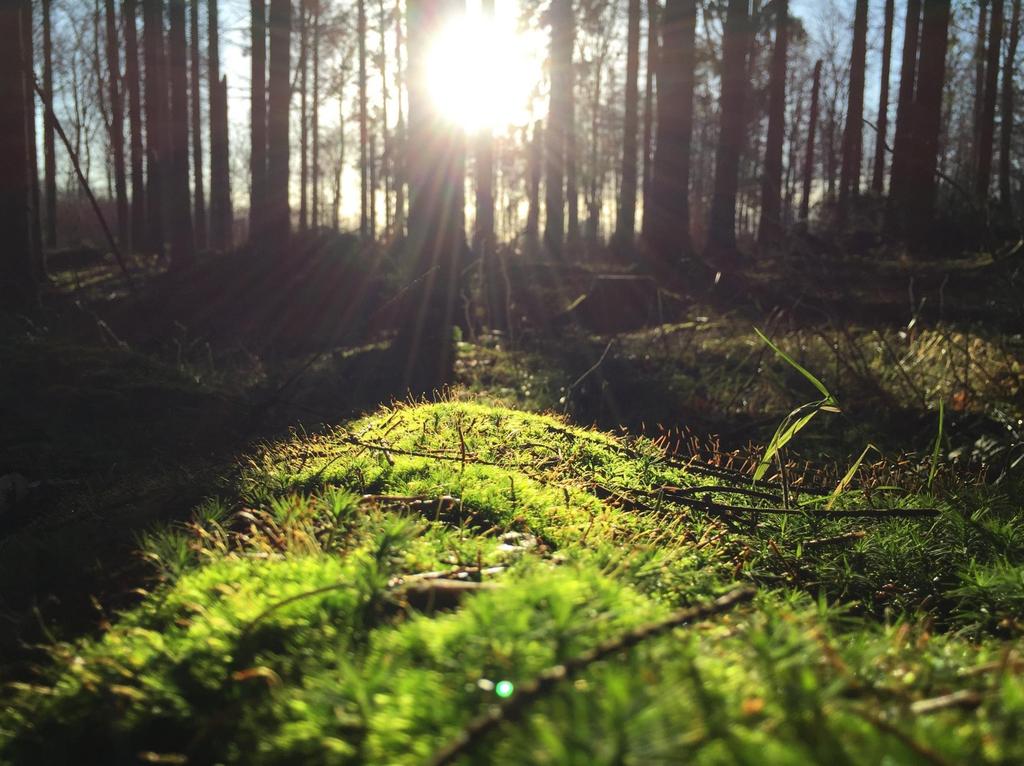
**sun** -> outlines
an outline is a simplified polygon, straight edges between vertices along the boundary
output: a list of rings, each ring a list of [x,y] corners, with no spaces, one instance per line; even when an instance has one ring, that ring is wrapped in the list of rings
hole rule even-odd
[[[428,58],[427,80],[431,96],[436,106],[446,118],[470,133],[501,130],[511,125],[524,124],[530,120],[533,99],[536,87],[542,76],[543,49],[536,37],[517,31],[514,19],[496,15],[486,15],[471,7],[466,13],[450,20],[435,37]]]

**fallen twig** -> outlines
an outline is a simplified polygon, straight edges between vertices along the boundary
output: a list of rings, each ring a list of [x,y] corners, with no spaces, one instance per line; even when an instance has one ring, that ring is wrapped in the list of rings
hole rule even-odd
[[[911,705],[911,712],[917,715],[924,715],[937,712],[951,708],[975,709],[982,704],[983,698],[978,692],[971,690],[960,690],[935,698],[922,700],[915,702]]]
[[[689,623],[729,611],[741,604],[751,601],[757,593],[752,587],[740,587],[710,603],[678,611],[667,619],[636,628],[618,637],[609,640],[563,663],[544,670],[535,678],[526,684],[512,697],[501,702],[470,722],[459,734],[439,750],[430,761],[431,766],[447,766],[471,750],[482,738],[505,722],[515,721],[523,715],[531,704],[551,691],[560,683],[575,676],[596,662],[633,647],[648,639]]]

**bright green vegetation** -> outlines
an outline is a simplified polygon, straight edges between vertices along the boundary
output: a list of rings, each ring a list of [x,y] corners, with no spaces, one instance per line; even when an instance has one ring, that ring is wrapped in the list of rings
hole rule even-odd
[[[845,491],[835,509],[888,509],[893,518],[822,517],[828,496],[793,498],[807,514],[721,513],[715,503],[752,507],[768,502],[720,487],[751,487],[672,464],[654,444],[572,427],[558,419],[473,403],[451,401],[387,409],[338,429],[268,444],[241,465],[230,496],[200,505],[190,525],[151,533],[141,541],[158,574],[148,592],[101,636],[55,646],[38,682],[11,687],[12,702],[0,719],[0,763],[423,763],[499,699],[499,681],[520,688],[543,670],[684,606],[706,602],[744,581],[759,588],[754,604],[639,644],[555,687],[479,742],[463,762],[512,764],[689,763],[1004,763],[1024,761],[1024,687],[1019,616],[1024,605],[1024,539],[1019,506],[994,491],[938,482],[935,498],[897,490]],[[927,506],[938,516],[907,516]]]

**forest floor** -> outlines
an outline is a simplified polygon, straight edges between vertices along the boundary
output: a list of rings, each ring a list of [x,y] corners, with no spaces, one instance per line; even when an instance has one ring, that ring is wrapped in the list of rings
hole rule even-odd
[[[561,266],[508,259],[511,333],[461,338],[455,387],[432,402],[399,403],[384,311],[395,288],[386,253],[357,253],[352,240],[313,239],[293,263],[264,263],[242,254],[203,262],[189,275],[144,274],[130,290],[105,262],[73,255],[51,261],[55,282],[40,316],[0,319],[1,474],[24,477],[0,510],[0,676],[12,693],[0,715],[0,762],[78,763],[207,762],[417,763],[463,757],[466,763],[779,762],[1019,763],[1024,710],[1024,529],[1021,525],[1024,445],[1024,271],[1019,253],[917,261],[847,246],[841,258],[814,245],[746,271],[741,287],[696,301],[662,289],[620,264]],[[821,396],[810,380],[757,335],[756,328],[823,383],[835,402],[797,434],[755,487],[750,477],[784,417]]]

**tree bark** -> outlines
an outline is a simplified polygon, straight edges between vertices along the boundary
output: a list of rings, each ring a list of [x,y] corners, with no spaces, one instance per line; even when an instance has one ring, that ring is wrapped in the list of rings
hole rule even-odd
[[[495,240],[494,193],[494,170],[493,153],[494,141],[492,131],[486,126],[481,128],[477,137],[475,150],[475,217],[473,237],[473,248],[484,264],[483,272],[486,280],[490,272],[489,266]],[[494,11],[494,0],[483,0],[481,5],[484,18],[487,23],[493,23]]]
[[[464,9],[464,0],[408,0],[409,112],[409,137],[411,147],[430,147],[431,151],[415,151],[408,156],[409,200],[409,234],[406,244],[407,279],[417,285],[415,314],[404,323],[395,347],[403,357],[405,385],[417,393],[434,390],[450,381],[453,374],[454,354],[452,327],[455,322],[462,260],[466,249],[464,213],[465,141],[460,129],[447,121],[431,98],[427,78],[429,49],[438,32],[450,18]]]
[[[218,0],[208,0],[208,69],[210,148],[210,244],[215,250],[225,251],[231,249],[233,242],[233,210],[230,186],[229,135],[227,83],[220,73]]]
[[[269,12],[270,59],[269,66],[267,202],[267,233],[266,244],[270,252],[283,258],[287,253],[291,228],[289,197],[289,132],[291,89],[290,76],[290,52],[292,13],[290,0],[271,0]]]
[[[365,0],[357,0],[358,74],[358,114],[360,143],[359,152],[360,187],[360,235],[364,240],[371,237],[370,224],[370,204],[369,163],[371,159],[368,155],[369,146],[367,78],[367,22]]]
[[[868,0],[857,0],[853,33],[853,42],[846,121],[843,137],[843,155],[840,182],[838,211],[841,222],[848,213],[850,200],[859,196],[863,154],[863,119],[867,39]]]
[[[739,163],[744,137],[744,105],[747,86],[745,63],[749,20],[747,0],[729,0],[723,38],[723,53],[720,102],[720,126],[716,157],[714,189],[711,204],[706,255],[707,260],[722,271],[734,269],[737,259],[735,226]]]
[[[147,226],[149,251],[162,257],[165,251],[163,218],[164,178],[166,159],[167,98],[168,94],[164,47],[163,12],[163,0],[143,0],[144,24],[145,91],[147,179]]]
[[[697,3],[693,0],[667,0],[661,19],[662,46],[657,73],[657,104],[658,116],[648,204],[645,208],[644,220],[648,228],[647,241],[654,256],[663,263],[677,266],[682,258],[693,255],[690,228],[689,188],[691,165],[696,54],[695,44]]]
[[[908,0],[905,25],[900,84],[890,183],[889,221],[894,224],[899,216],[899,210],[906,202],[910,163],[916,129],[915,121],[916,113],[915,104],[917,88],[916,83],[922,7],[922,0]]]
[[[170,239],[170,264],[172,269],[185,268],[195,257],[195,239],[190,205],[189,176],[189,118],[188,51],[186,36],[186,0],[169,0],[168,11],[168,51],[170,82],[170,132],[168,172],[168,188]]]
[[[251,145],[250,166],[251,182],[250,191],[249,236],[251,242],[261,243],[264,230],[267,200],[267,175],[268,171],[267,156],[267,109],[266,64],[267,24],[265,0],[251,0]]]
[[[318,228],[320,224],[320,135],[319,117],[320,97],[320,43],[321,31],[320,8],[319,0],[315,0],[313,13],[312,74],[313,85],[312,92],[311,125],[312,158],[311,167],[311,224],[314,229]],[[382,29],[382,41],[384,33]]]
[[[942,120],[942,108],[946,69],[946,58],[951,10],[951,0],[924,0],[918,92],[916,100],[915,132],[910,159],[911,174],[909,188],[913,190],[907,197],[908,231],[914,238],[921,238],[926,234],[933,219],[937,184],[936,175]]]
[[[144,245],[146,237],[146,201],[143,134],[142,129],[142,110],[136,22],[137,22],[137,0],[125,0],[122,9],[122,21],[124,29],[125,51],[125,89],[127,93],[130,137],[130,162],[131,194],[130,213],[131,219],[130,238],[132,249],[138,249]]]
[[[819,108],[821,77],[823,62],[819,59],[816,63],[814,68],[806,150],[803,172],[803,186],[799,214],[799,219],[805,223],[809,218],[810,198],[814,172],[815,149],[819,116]]]
[[[405,202],[405,164],[406,130],[403,99],[404,78],[403,59],[404,38],[401,13],[395,12],[395,56],[396,60],[395,75],[395,87],[398,112],[395,132],[394,153],[392,165],[395,178],[395,237],[401,239],[405,234],[406,207]]]
[[[876,138],[872,183],[872,191],[878,195],[884,194],[886,161],[885,159],[888,134],[888,125],[889,97],[895,6],[895,0],[886,0],[883,37],[882,66]]]
[[[1007,53],[1005,61],[1002,88],[999,176],[1000,202],[1004,213],[1008,218],[1012,212],[1011,163],[1012,135],[1015,115],[1015,90],[1016,56],[1020,39],[1021,7],[1021,0],[1012,0],[1011,22]]]
[[[128,206],[124,144],[124,113],[120,80],[120,49],[114,0],[105,0],[105,17],[106,53],[108,76],[108,91],[110,107],[110,127],[111,149],[114,172],[116,200],[118,245],[123,249],[129,249],[130,226]]]
[[[615,248],[621,252],[630,252],[634,246],[638,174],[637,164],[638,144],[639,96],[638,84],[640,32],[640,0],[629,0],[628,9],[627,48],[625,91],[623,148],[619,199],[614,244]]]
[[[789,15],[788,0],[776,0],[776,37],[773,51],[769,101],[769,120],[762,183],[762,194],[761,217],[759,228],[759,240],[762,245],[775,245],[781,240],[783,232],[781,209],[783,154],[785,133],[786,88]]]
[[[979,134],[978,163],[976,174],[975,194],[980,203],[986,203],[989,194],[991,179],[995,129],[995,117],[998,94],[998,80],[1004,20],[1004,0],[993,0],[990,29],[987,47],[985,85],[982,118]]]
[[[973,103],[973,128],[971,145],[972,157],[972,171],[978,167],[978,155],[984,106],[986,45],[988,18],[988,0],[978,0],[979,8],[974,56],[975,78],[975,87]]]
[[[191,132],[194,188],[193,197],[193,216],[195,236],[195,246],[200,250],[205,250],[208,245],[208,238],[203,166],[201,103],[201,86],[202,74],[200,69],[199,8],[199,0],[190,0],[190,82]]]
[[[299,89],[300,103],[299,118],[300,134],[299,138],[300,158],[300,184],[299,219],[298,226],[300,233],[308,230],[308,190],[309,124],[308,97],[309,63],[308,5],[307,0],[300,0],[299,5]]]
[[[545,173],[545,213],[544,244],[549,254],[558,257],[562,256],[565,233],[565,188],[567,136],[571,130],[573,87],[572,59],[574,40],[574,29],[571,0],[553,0],[550,7],[551,27],[551,85],[548,118],[546,127],[544,151]]]
[[[35,72],[33,4],[29,1],[22,14],[24,55],[26,60],[25,71],[25,106],[27,117],[27,134],[30,183],[30,218],[33,268],[38,279],[43,281],[46,277],[43,250],[41,212],[41,195],[37,151]]]
[[[527,176],[527,186],[528,208],[525,230],[527,249],[532,251],[536,247],[539,235],[539,219],[540,205],[539,194],[543,160],[543,137],[545,132],[542,121],[537,120],[534,125],[533,132],[529,145]]]
[[[644,118],[641,144],[643,162],[642,193],[643,216],[641,226],[641,235],[645,240],[650,241],[650,230],[651,180],[653,169],[653,148],[652,144],[654,124],[654,87],[658,55],[658,22],[659,9],[658,0],[647,0],[647,47],[644,100]]]
[[[0,4],[0,103],[5,105],[0,111],[0,239],[3,243],[0,260],[0,300],[4,306],[20,308],[30,304],[35,298],[35,274],[32,255],[31,218],[31,186],[29,153],[35,149],[29,145],[26,85],[28,70],[27,46],[24,38],[23,16],[32,12],[29,0],[15,0]]]
[[[57,244],[57,215],[56,210],[57,200],[56,179],[55,134],[52,116],[53,110],[53,62],[52,39],[52,0],[43,0],[42,8],[43,40],[44,148],[45,245],[50,248],[55,248]]]

